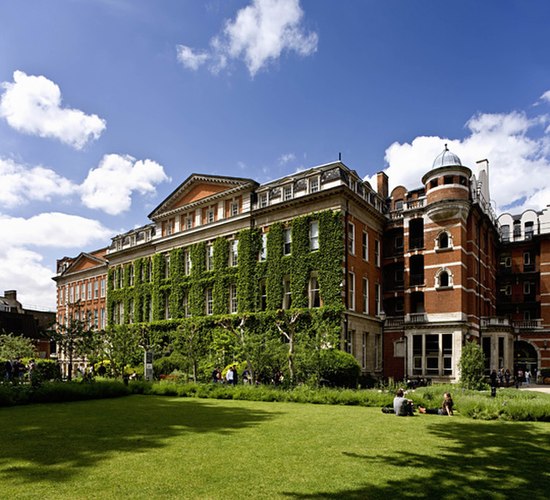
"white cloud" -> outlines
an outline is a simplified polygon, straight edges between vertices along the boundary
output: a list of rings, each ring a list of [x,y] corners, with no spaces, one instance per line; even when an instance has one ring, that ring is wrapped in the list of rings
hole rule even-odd
[[[0,116],[6,119],[10,126],[20,132],[37,136],[57,139],[77,149],[83,148],[88,141],[97,139],[105,128],[105,121],[96,115],[88,115],[77,109],[65,108],[61,106],[62,101],[60,89],[55,83],[43,76],[29,76],[21,71],[15,71],[13,75],[14,82],[3,82],[2,86],[5,90],[0,101]]]
[[[151,160],[139,160],[127,155],[110,154],[104,156],[98,167],[90,170],[87,177],[80,187],[83,202],[88,208],[100,209],[112,215],[120,214],[130,208],[132,192],[136,191],[141,194],[154,194],[156,190],[155,185],[161,182],[169,180],[162,166]]]
[[[539,100],[543,101],[550,102],[550,90],[549,90],[545,92],[541,95],[541,96]]]
[[[226,21],[223,31],[211,40],[209,53],[203,52],[197,53],[186,46],[178,45],[178,60],[187,67],[191,69],[196,69],[208,60],[212,61],[210,67],[212,71],[216,72],[225,67],[230,59],[243,59],[252,77],[271,62],[279,59],[284,51],[294,52],[302,56],[310,55],[317,50],[318,36],[315,32],[306,32],[301,24],[304,13],[300,6],[299,0],[254,0],[251,4],[238,11],[234,19]]]
[[[78,216],[55,212],[38,214],[27,219],[19,217],[13,217],[0,214],[0,232],[3,236],[0,240],[0,250],[10,247],[30,246],[43,247],[68,248],[86,247],[91,241],[107,239],[113,232],[101,224],[99,221]]]
[[[292,153],[285,153],[287,154],[282,154],[278,160],[280,165],[284,165],[296,159],[296,156]]]
[[[549,121],[544,114],[530,119],[525,113],[515,111],[505,114],[476,114],[465,124],[470,133],[463,139],[451,139],[434,136],[422,136],[414,138],[410,143],[394,143],[386,149],[385,159],[388,166],[385,171],[389,177],[390,189],[400,184],[411,190],[419,187],[421,178],[432,166],[433,161],[447,143],[450,150],[461,158],[462,164],[471,168],[474,174],[477,174],[476,161],[488,159],[490,163],[489,175],[491,196],[500,212],[510,207],[515,213],[527,208],[541,209],[550,202],[550,141],[548,136],[536,132]],[[376,187],[376,177],[367,178],[371,184]]]
[[[114,232],[95,220],[62,213],[44,213],[28,218],[12,217],[0,214],[0,232],[3,236],[0,240],[0,274],[4,289],[14,289],[18,291],[18,298],[26,307],[39,306],[55,309],[55,285],[52,280],[55,270],[44,264],[43,256],[28,247],[49,248],[74,248],[76,253],[93,243],[105,245]]]
[[[11,207],[23,204],[27,201],[32,200],[50,201],[53,196],[67,196],[75,192],[76,186],[70,180],[58,175],[55,171],[39,166],[31,167],[31,168],[21,165],[10,159],[6,159],[0,158],[0,198],[0,203],[5,207]]]

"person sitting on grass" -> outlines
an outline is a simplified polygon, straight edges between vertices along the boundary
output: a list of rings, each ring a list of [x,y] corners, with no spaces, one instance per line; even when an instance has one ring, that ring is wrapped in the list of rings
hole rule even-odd
[[[422,406],[419,406],[418,411],[425,414],[436,414],[444,416],[453,416],[453,408],[454,404],[450,393],[446,392],[444,395],[444,399],[440,408],[432,409],[426,408]]]
[[[400,388],[396,393],[393,403],[394,411],[396,416],[413,416],[413,404],[412,400],[405,398],[403,389]]]

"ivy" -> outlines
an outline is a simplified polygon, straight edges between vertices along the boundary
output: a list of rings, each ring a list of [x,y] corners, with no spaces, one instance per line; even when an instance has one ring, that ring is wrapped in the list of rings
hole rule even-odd
[[[272,310],[280,309],[282,307],[283,293],[283,280],[288,271],[284,263],[283,254],[283,230],[284,228],[282,223],[275,223],[270,228],[267,240],[267,250],[268,262],[266,275],[267,301],[267,309]]]

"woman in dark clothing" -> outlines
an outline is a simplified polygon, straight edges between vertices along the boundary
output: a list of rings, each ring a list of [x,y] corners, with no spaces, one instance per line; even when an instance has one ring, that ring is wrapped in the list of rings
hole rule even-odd
[[[446,416],[453,416],[453,408],[454,404],[450,393],[446,392],[444,395],[444,399],[440,408],[434,409],[428,409],[419,405],[419,412],[427,414],[436,414]]]

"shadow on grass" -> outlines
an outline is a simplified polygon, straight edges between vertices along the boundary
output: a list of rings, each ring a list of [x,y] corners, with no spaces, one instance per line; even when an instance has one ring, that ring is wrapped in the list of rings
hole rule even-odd
[[[85,468],[91,467],[115,453],[146,453],[149,449],[165,447],[167,439],[187,433],[230,433],[240,429],[252,426],[273,417],[275,413],[236,407],[214,405],[202,400],[180,399],[146,396],[133,396],[124,398],[50,405],[38,405],[1,409],[0,417],[0,483],[2,478],[20,480],[26,484],[36,481],[58,482],[70,479]]]
[[[285,493],[286,497],[328,499],[358,499],[401,498],[445,498],[452,499],[479,498],[548,499],[550,489],[550,474],[548,470],[548,459],[550,451],[550,427],[513,423],[466,423],[445,420],[433,425],[427,429],[447,444],[432,457],[419,450],[404,450],[398,454],[381,451],[375,454],[364,455],[343,452],[353,460],[383,467],[396,467],[395,480],[389,481],[383,486],[366,483],[361,488],[329,492],[320,491],[310,494]],[[357,473],[361,475],[361,465],[355,462]]]

